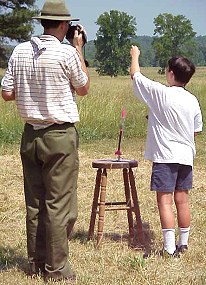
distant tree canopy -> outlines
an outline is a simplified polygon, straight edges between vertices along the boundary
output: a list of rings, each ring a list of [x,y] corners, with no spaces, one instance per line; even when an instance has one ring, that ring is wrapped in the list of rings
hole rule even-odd
[[[120,12],[115,10],[111,10],[110,13],[105,12],[104,14],[100,15],[97,20],[96,24],[100,26],[99,30],[97,32],[97,38],[94,42],[96,49],[96,53],[95,58],[97,62],[97,72],[101,75],[109,75],[111,76],[124,75],[128,74],[128,69],[130,62],[129,52],[131,45],[131,40],[136,34],[136,23],[135,18],[123,12]]]
[[[1,26],[0,33],[0,67],[4,67],[6,59],[7,59],[8,47],[5,47],[5,45],[12,41],[22,42],[29,39],[33,31],[33,26],[31,20],[32,20],[32,16],[36,15],[38,11],[35,8],[34,3],[35,5],[35,0],[18,0],[20,1],[12,0],[0,0],[0,28]]]
[[[170,57],[177,55],[182,55],[190,57],[194,54],[195,50],[195,45],[194,38],[196,33],[193,30],[190,20],[186,19],[185,16],[181,15],[174,16],[170,14],[165,13],[160,15],[154,19],[155,28],[154,33],[155,36],[152,44],[162,72],[164,72],[167,65],[167,62]]]
[[[195,38],[196,48],[195,53],[193,57],[193,62],[197,65],[201,66],[206,65],[206,36],[199,36]]]
[[[133,39],[133,43],[137,43],[141,50],[140,62],[140,66],[145,67],[157,67],[160,65],[159,64],[156,58],[154,49],[152,45],[153,40],[153,36],[138,36]],[[189,59],[197,66],[206,66],[206,36],[198,36],[194,38],[196,45],[196,46],[194,53]],[[96,67],[95,60],[96,49],[94,43],[94,41],[89,41],[86,45],[86,57],[88,60],[91,67]]]

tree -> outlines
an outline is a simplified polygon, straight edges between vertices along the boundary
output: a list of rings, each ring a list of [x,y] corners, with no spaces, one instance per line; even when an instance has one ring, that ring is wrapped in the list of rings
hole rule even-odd
[[[100,26],[99,30],[97,32],[97,38],[94,42],[96,47],[96,53],[95,58],[97,62],[98,66],[97,71],[100,75],[109,75],[111,76],[124,75],[128,74],[128,68],[130,63],[130,59],[129,52],[131,45],[131,40],[136,34],[136,25],[135,18],[123,12],[120,12],[116,10],[111,10],[110,13],[105,12],[104,14],[100,15],[97,20],[96,24]]]
[[[201,65],[206,65],[206,36],[199,36],[194,40],[196,40],[197,48],[197,53],[198,51],[201,55],[200,54],[201,58],[202,56],[203,64],[198,64]]]
[[[142,67],[151,66],[156,66],[154,49],[153,49],[152,45],[153,37],[147,36],[143,35],[145,36],[138,36],[135,38],[133,40],[138,47],[140,47],[141,53],[140,60],[140,64]]]
[[[164,73],[166,68],[168,59],[173,56],[180,55],[191,57],[193,53],[194,47],[195,49],[195,44],[193,40],[196,34],[193,30],[190,20],[186,19],[185,16],[181,15],[174,16],[170,14],[165,13],[160,15],[154,19],[155,28],[154,33],[155,36],[152,44],[156,54],[156,56],[159,62],[159,66],[161,67],[161,72]]]
[[[33,31],[33,26],[31,21],[33,16],[37,14],[38,10],[34,6],[35,0],[0,0],[0,42],[1,40],[0,49],[0,66],[4,67],[5,60],[7,59],[8,53],[8,44],[11,44],[12,41],[21,42],[25,41],[29,39]]]

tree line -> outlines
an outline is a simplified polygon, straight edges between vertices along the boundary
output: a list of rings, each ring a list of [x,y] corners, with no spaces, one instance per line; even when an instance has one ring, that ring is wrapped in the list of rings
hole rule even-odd
[[[133,40],[134,44],[135,43],[140,47],[141,51],[140,63],[142,67],[159,67],[159,65],[156,57],[154,47],[153,49],[152,43],[154,38],[155,37],[143,35],[145,36],[136,36]],[[198,37],[194,37],[195,46],[194,53],[190,58],[193,63],[197,66],[206,66],[206,36],[196,36]],[[96,67],[96,59],[95,61],[96,48],[93,39],[86,44],[85,49],[85,55],[88,61],[89,61],[90,67]]]
[[[99,74],[102,75],[106,74],[111,76],[124,75],[128,74],[128,68],[130,60],[129,55],[129,50],[132,44],[139,45],[142,51],[141,60],[140,64],[144,66],[159,66],[159,73],[165,73],[168,61],[171,57],[179,55],[187,57],[194,61],[195,64],[205,65],[205,46],[202,40],[200,45],[197,45],[196,38],[195,40],[196,33],[193,29],[191,21],[182,15],[175,16],[168,13],[159,14],[153,21],[155,28],[151,43],[150,48],[146,47],[143,49],[136,36],[136,19],[128,14],[114,10],[109,12],[105,12],[98,18],[96,23],[99,27],[97,34],[97,38],[94,42],[96,50],[94,63],[97,67],[96,69]]]
[[[196,33],[193,29],[192,24],[185,16],[181,15],[174,16],[167,13],[159,14],[153,21],[155,27],[153,37],[145,36],[137,36],[136,31],[136,19],[126,13],[115,10],[111,10],[100,15],[95,23],[99,28],[96,35],[96,39],[87,43],[84,50],[85,57],[89,62],[90,66],[95,67],[99,75],[106,75],[115,76],[128,74],[128,70],[130,63],[130,56],[129,52],[132,44],[138,45],[141,49],[140,66],[156,66],[160,67],[159,72],[164,73],[169,58],[176,55],[181,55],[186,56],[192,60],[196,66],[206,66],[206,36],[202,36],[196,37]],[[40,12],[35,5],[35,0],[23,0],[19,1],[13,0],[0,0],[0,67],[5,68],[7,64],[8,58],[14,46],[13,42],[16,44],[24,41],[29,40],[34,31],[34,22],[32,22],[32,17]]]

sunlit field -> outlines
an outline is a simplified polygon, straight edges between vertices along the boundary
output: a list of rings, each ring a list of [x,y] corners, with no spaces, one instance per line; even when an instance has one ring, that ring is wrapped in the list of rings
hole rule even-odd
[[[191,232],[188,251],[178,259],[163,259],[156,254],[162,247],[162,236],[155,195],[149,189],[151,166],[150,162],[145,161],[143,157],[147,122],[146,117],[148,109],[133,96],[132,82],[129,76],[113,78],[107,77],[99,77],[94,70],[90,70],[91,84],[89,95],[78,99],[81,122],[76,125],[80,135],[80,169],[78,187],[79,215],[69,242],[71,264],[77,276],[77,285],[188,285],[206,285],[206,198],[206,145],[205,130],[196,138],[197,154],[195,161],[193,188],[190,195],[190,202],[192,218],[191,225]],[[39,285],[44,284],[43,278],[30,279],[27,275],[27,263],[24,201],[22,172],[19,154],[19,141],[23,125],[16,111],[15,104],[10,102],[5,103],[1,98],[0,103],[0,143],[1,147],[0,152],[1,157],[0,173],[0,285]],[[134,171],[143,225],[145,240],[145,245],[141,248],[138,243],[138,236],[132,248],[129,244],[128,227],[126,211],[118,211],[106,212],[103,241],[100,249],[96,249],[96,227],[94,240],[87,241],[96,170],[92,168],[92,161],[101,158],[114,158],[118,142],[119,128],[121,121],[121,111],[124,106],[126,110],[126,114],[122,146],[123,158],[138,160],[139,165]],[[198,68],[196,73],[187,87],[199,100],[205,121],[206,115],[206,82],[205,78],[206,68]],[[121,170],[108,170],[108,181],[107,194],[108,200],[115,200],[120,201],[124,199]],[[159,75],[156,68],[143,68],[142,72],[150,78],[166,83],[164,75]],[[147,259],[143,259],[144,251],[151,251],[151,256]],[[0,71],[1,76],[4,71]]]
[[[97,140],[107,138],[117,139],[118,131],[121,120],[121,111],[123,107],[126,108],[126,115],[124,133],[124,137],[128,138],[139,137],[145,137],[146,133],[146,127],[147,123],[146,116],[148,111],[146,106],[138,101],[133,95],[132,82],[129,76],[113,78],[107,76],[101,77],[98,76],[94,69],[90,69],[91,85],[89,95],[84,97],[78,97],[78,106],[79,108],[81,121],[77,125],[81,137],[83,141]],[[19,141],[23,124],[16,112],[15,104],[11,102],[6,104],[0,99],[0,106],[1,110],[0,117],[1,126],[0,133],[0,144],[11,143],[18,140]],[[206,87],[205,76],[206,68],[198,68],[194,77],[187,87],[193,94],[197,96],[200,102],[204,114],[206,111]],[[158,68],[142,68],[142,72],[151,79],[166,83],[165,76],[157,74]]]

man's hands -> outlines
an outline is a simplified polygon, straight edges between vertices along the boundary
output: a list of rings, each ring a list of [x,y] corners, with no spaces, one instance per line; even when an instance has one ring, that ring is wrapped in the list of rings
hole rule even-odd
[[[78,25],[69,27],[69,29],[66,35],[67,40],[71,43],[71,45],[75,47],[76,48],[78,46],[82,48],[85,44],[87,41],[87,35],[85,30],[83,26],[79,24]]]
[[[14,90],[10,91],[8,91],[2,90],[2,98],[6,101],[11,101],[15,100],[15,91]]]

